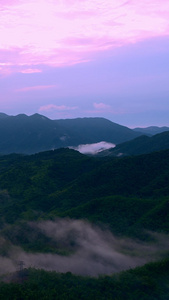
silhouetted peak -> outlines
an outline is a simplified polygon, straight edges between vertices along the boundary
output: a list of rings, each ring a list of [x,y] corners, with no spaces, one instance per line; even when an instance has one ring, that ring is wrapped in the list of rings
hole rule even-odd
[[[28,118],[39,120],[50,120],[50,119],[40,114],[36,113],[32,115]]]
[[[4,113],[1,113],[0,111],[0,117],[1,119],[4,118],[8,117],[8,115]]]

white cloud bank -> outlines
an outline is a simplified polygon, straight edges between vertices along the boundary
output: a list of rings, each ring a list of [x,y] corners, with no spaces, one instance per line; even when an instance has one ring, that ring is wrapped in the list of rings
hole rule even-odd
[[[83,154],[96,154],[104,150],[111,149],[109,148],[113,148],[117,145],[103,141],[102,141],[98,143],[88,144],[82,144],[77,147],[70,147],[70,148],[78,151]]]

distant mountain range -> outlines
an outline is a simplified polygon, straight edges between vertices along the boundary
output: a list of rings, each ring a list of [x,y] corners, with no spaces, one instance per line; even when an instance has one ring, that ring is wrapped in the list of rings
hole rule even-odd
[[[167,149],[169,148],[169,127],[158,127],[154,126],[145,128],[139,128],[131,129],[125,126],[120,125],[104,118],[82,118],[70,119],[52,120],[40,114],[36,114],[29,116],[22,114],[15,116],[10,116],[4,113],[0,113],[0,155],[13,153],[30,154],[66,147],[76,147],[80,145],[98,143],[103,141],[117,145],[114,149],[106,152],[102,155],[128,155],[132,155]],[[158,135],[151,138],[149,136],[162,131],[163,131],[162,135]]]
[[[9,116],[3,113],[0,113],[0,154],[19,153],[30,154],[48,150],[71,146],[77,146],[81,144],[86,144],[95,143],[103,141],[110,142],[116,144],[124,142],[140,136],[142,133],[134,131],[124,126],[112,122],[103,118],[83,118],[59,120],[52,120],[42,115],[36,114],[29,116],[22,114],[15,116]]]
[[[159,133],[166,132],[164,131],[169,131],[169,127],[163,126],[164,127],[151,126],[150,127],[142,128],[138,127],[133,129],[134,131],[144,133],[142,134],[151,135],[149,136],[155,135]]]

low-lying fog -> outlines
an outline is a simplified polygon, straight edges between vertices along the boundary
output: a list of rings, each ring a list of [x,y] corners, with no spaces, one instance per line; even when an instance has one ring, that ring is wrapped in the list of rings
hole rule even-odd
[[[103,141],[102,142],[90,144],[83,144],[76,147],[68,147],[70,148],[78,151],[83,154],[96,154],[102,151],[112,148],[113,148],[117,145]]]
[[[36,253],[27,253],[22,248],[11,245],[7,257],[0,256],[0,274],[17,271],[17,261],[23,261],[25,265],[25,268],[31,267],[48,270],[53,270],[59,272],[67,272],[69,271],[75,274],[84,275],[97,276],[100,274],[110,274],[138,266],[163,257],[169,248],[169,240],[167,235],[151,233],[156,240],[153,242],[145,243],[127,238],[117,238],[108,230],[104,230],[85,221],[80,220],[58,219],[55,221],[50,221],[32,222],[28,225],[34,230],[40,229],[45,235],[58,242],[64,244],[65,249],[69,249],[69,255],[65,255]],[[1,237],[0,242],[1,245],[6,241]]]

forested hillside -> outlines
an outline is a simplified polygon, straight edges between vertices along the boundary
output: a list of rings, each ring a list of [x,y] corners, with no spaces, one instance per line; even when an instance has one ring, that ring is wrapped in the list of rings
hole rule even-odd
[[[158,151],[169,149],[169,131],[168,131],[158,134],[154,135],[151,137],[144,135],[141,136],[126,142],[116,145],[116,147],[108,150],[103,151],[98,155],[103,156],[124,156],[146,154]]]
[[[62,299],[103,299],[134,299],[134,295],[146,299],[152,295],[152,299],[167,299],[168,295],[168,266],[169,245],[168,241],[169,227],[169,150],[161,151],[138,156],[121,158],[107,157],[90,157],[68,148],[57,149],[32,155],[25,155],[13,154],[0,157],[0,244],[0,264],[4,267],[0,269],[3,279],[16,282],[8,284],[1,283],[0,288],[2,298],[9,294],[6,299],[10,299],[11,293],[16,293],[16,300],[19,292],[24,297],[24,293],[45,299],[45,290],[40,288],[46,281],[46,292],[51,288],[51,297]],[[20,285],[15,272],[17,268],[16,261],[24,261],[26,269],[33,266],[38,269],[53,270],[61,273],[71,272],[78,275],[95,276],[102,274],[102,278],[96,279],[77,277],[69,273],[65,274],[49,273],[42,271],[29,270],[25,281]],[[132,268],[133,269],[112,277],[104,277],[105,274],[109,275]],[[61,288],[48,284],[52,275],[53,281],[58,284]],[[142,265],[150,261],[155,261],[152,265],[146,265],[137,269],[133,268]],[[59,293],[62,288],[64,278],[64,293]],[[86,284],[90,287],[84,295]],[[128,294],[123,292],[128,285]],[[104,294],[100,295],[104,285]],[[13,275],[3,275],[12,272]],[[160,259],[167,259],[161,263]],[[159,273],[155,274],[155,267]],[[36,291],[32,287],[36,285]]]
[[[112,300],[116,299],[121,300],[133,300],[137,299],[152,300],[158,299],[159,300],[168,300],[169,296],[169,260],[164,260],[157,263],[152,263],[135,269],[120,273],[119,275],[101,277],[97,279],[93,278],[76,276],[71,274],[70,272],[65,274],[58,274],[54,272],[46,272],[40,269],[39,271],[31,269],[27,271],[23,271],[23,275],[21,274],[18,280],[21,283],[16,283],[16,278],[12,284],[2,283],[0,285],[1,300],[22,299],[56,299],[60,300],[64,299],[71,300],[78,299],[95,300]]]
[[[1,223],[3,221],[12,223],[24,216],[28,218],[31,211],[44,213],[45,219],[47,215],[54,216],[69,216],[79,218],[97,219],[107,223],[108,214],[110,214],[108,224],[113,226],[113,214],[117,213],[118,218],[127,218],[131,223],[131,218],[127,214],[122,217],[123,212],[128,210],[135,218],[135,222],[139,222],[139,214],[142,220],[146,218],[145,224],[152,229],[154,220],[156,220],[155,229],[162,229],[168,231],[168,210],[169,178],[169,150],[139,156],[122,158],[102,159],[94,158],[83,155],[76,151],[68,149],[58,149],[58,150],[46,152],[29,156],[14,155],[4,156],[0,158],[0,166],[1,170],[0,174],[1,202]],[[165,214],[158,213],[163,210]],[[167,224],[164,226],[165,219]],[[99,217],[99,210],[101,214]]]

